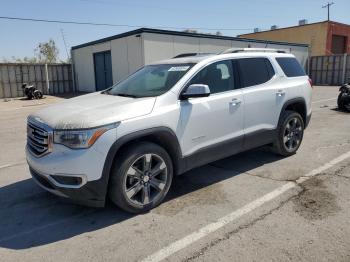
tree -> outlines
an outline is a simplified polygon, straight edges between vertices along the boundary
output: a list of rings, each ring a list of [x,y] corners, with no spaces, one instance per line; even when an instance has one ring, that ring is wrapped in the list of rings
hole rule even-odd
[[[38,45],[35,49],[35,52],[37,52],[37,57],[40,62],[49,63],[53,63],[57,62],[58,58],[59,50],[56,45],[55,41],[53,39],[49,39],[49,41],[40,43]]]
[[[13,55],[10,60],[4,57],[1,60],[6,63],[38,63],[52,63],[59,62],[58,53],[59,55],[59,50],[56,45],[55,41],[53,39],[49,39],[49,41],[40,43],[37,46],[34,50],[35,54],[33,57],[28,57],[26,56],[22,58],[14,56]],[[69,59],[68,61],[64,63],[70,63]],[[64,61],[59,61],[62,62]]]

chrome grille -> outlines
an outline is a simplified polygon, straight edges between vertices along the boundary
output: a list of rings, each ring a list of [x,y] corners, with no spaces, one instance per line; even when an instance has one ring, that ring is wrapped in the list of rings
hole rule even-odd
[[[30,151],[36,156],[42,156],[50,152],[51,151],[52,137],[52,133],[51,129],[47,126],[39,122],[34,120],[35,119],[28,118],[27,127],[27,146]]]

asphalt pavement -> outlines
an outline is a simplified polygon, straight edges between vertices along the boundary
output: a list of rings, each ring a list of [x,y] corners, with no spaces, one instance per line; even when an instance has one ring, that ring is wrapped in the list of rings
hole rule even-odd
[[[270,152],[269,148],[263,147],[218,161],[196,169],[176,178],[167,199],[161,206],[144,215],[130,215],[109,204],[102,209],[84,207],[65,202],[41,189],[30,177],[24,154],[26,125],[26,118],[29,113],[64,99],[56,97],[47,97],[42,100],[32,101],[22,100],[0,101],[0,261],[201,261],[350,261],[350,114],[339,112],[336,107],[337,87],[314,87],[313,104],[313,114],[309,128],[305,132],[304,140],[297,154],[287,158],[282,158]]]

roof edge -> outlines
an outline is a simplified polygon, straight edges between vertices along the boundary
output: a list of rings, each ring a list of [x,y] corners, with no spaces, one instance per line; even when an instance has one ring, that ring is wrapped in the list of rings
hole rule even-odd
[[[72,51],[73,50],[89,46],[94,45],[113,40],[121,38],[139,34],[144,33],[151,33],[158,34],[173,35],[191,37],[204,38],[215,39],[226,40],[230,40],[246,42],[262,43],[269,44],[274,44],[294,46],[307,47],[310,45],[306,44],[294,43],[277,41],[263,40],[253,39],[237,37],[212,35],[200,33],[193,33],[177,31],[166,30],[149,28],[141,28],[134,30],[108,37],[85,43],[71,47]]]
[[[262,33],[271,32],[282,30],[295,28],[300,27],[310,26],[319,24],[328,23],[338,23],[338,22],[331,21],[325,20],[323,21],[317,22],[305,24],[303,25],[297,25],[285,27],[279,28],[272,30],[267,30],[256,32],[249,33],[245,34],[242,34],[238,35],[238,37],[245,36],[249,35]],[[347,24],[342,24],[345,25]]]

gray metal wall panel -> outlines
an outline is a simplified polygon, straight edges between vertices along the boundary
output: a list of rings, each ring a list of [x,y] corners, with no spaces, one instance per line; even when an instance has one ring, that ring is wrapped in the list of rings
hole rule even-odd
[[[310,64],[311,65],[310,72],[310,76],[312,80],[315,85],[339,85],[343,84],[343,78],[345,82],[348,81],[348,77],[350,76],[350,59],[348,55],[344,56],[345,55],[334,55],[330,56],[319,56],[311,57]],[[346,59],[346,67],[344,70],[344,59]]]
[[[93,46],[89,46],[83,48],[77,49],[72,51],[73,58],[75,66],[76,87],[78,91],[87,92],[94,92],[95,90],[95,82],[94,69],[93,54],[94,50]]]
[[[43,64],[22,64],[0,63],[0,98],[9,98],[23,96],[22,83],[34,84],[36,88],[46,94],[47,94],[45,67]],[[52,64],[48,66],[50,89],[50,94],[58,94],[68,92],[73,92],[72,87],[71,64]]]
[[[72,50],[75,65],[76,83],[77,90],[91,92],[95,91],[95,82],[93,58],[93,53],[102,51],[111,50],[112,61],[113,83],[118,82],[144,65],[152,62],[170,58],[182,53],[198,52],[209,53],[217,53],[232,47],[242,48],[247,47],[264,47],[281,49],[292,52],[303,65],[306,66],[308,55],[308,48],[303,46],[270,44],[261,43],[222,39],[201,38],[186,36],[172,35],[144,32],[139,35],[133,35],[108,41],[101,43]]]
[[[128,49],[127,42],[126,38],[122,38],[111,41],[111,46],[112,68],[113,78],[113,82],[115,83],[128,76],[129,75],[128,56]]]
[[[130,36],[126,38],[127,42],[128,65],[128,69],[129,73],[130,74],[134,72],[143,66],[142,51],[142,40],[141,36],[139,37],[134,36]]]
[[[144,44],[145,62],[147,64],[152,62],[170,58],[182,53],[200,52],[205,53],[217,53],[225,50],[229,48],[244,48],[248,47],[257,48],[273,48],[290,52],[295,55],[299,62],[305,67],[308,59],[308,48],[303,46],[271,44],[251,42],[246,42],[234,40],[225,40],[205,38],[200,38],[166,35],[160,35],[152,33],[143,33]]]

